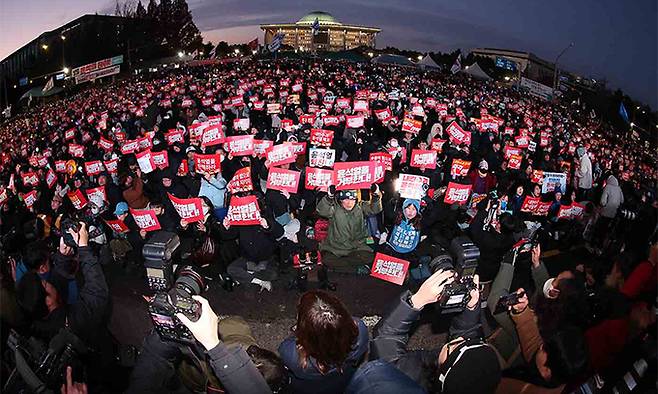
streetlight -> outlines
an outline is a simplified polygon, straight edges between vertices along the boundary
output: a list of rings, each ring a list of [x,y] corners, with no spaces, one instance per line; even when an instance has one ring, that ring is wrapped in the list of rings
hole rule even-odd
[[[509,81],[510,79],[510,77],[508,76],[506,76],[504,77],[505,81]]]
[[[239,55],[240,54],[240,50],[236,48],[234,51],[236,55]]]
[[[574,42],[571,42],[568,46],[564,48],[556,58],[555,62],[554,63],[554,82],[553,91],[557,90],[558,68],[558,62],[561,56],[570,48],[574,46]]]
[[[68,67],[64,67],[62,71],[66,74],[68,74],[70,70],[69,69]]]
[[[368,56],[372,58],[374,55],[374,53],[372,52],[368,52]]]
[[[66,36],[62,35],[60,36],[61,40],[64,40],[62,41],[66,40]]]
[[[13,88],[16,89],[17,87],[17,85],[13,85]],[[658,128],[658,125],[657,126]]]
[[[184,53],[181,51],[178,52],[178,57],[181,58],[184,56]]]
[[[418,55],[417,58],[419,61],[423,59],[423,56],[422,55]]]
[[[44,50],[47,50],[48,49],[48,45],[46,44],[42,44],[41,48]]]

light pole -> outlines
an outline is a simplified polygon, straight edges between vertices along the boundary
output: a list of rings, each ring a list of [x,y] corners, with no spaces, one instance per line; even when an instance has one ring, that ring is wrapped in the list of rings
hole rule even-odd
[[[564,48],[556,58],[555,62],[554,63],[554,77],[553,90],[555,91],[557,90],[558,78],[558,62],[561,56],[570,48],[574,46],[574,42],[571,42],[568,46]]]

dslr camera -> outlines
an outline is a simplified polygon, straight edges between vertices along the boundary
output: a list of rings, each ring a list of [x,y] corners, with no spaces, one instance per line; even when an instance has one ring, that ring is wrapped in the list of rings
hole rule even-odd
[[[156,331],[162,339],[194,344],[195,340],[192,334],[175,315],[181,313],[191,320],[196,321],[200,317],[201,311],[200,303],[192,298],[193,295],[199,295],[208,288],[204,278],[190,266],[180,267],[175,273],[171,258],[180,244],[178,236],[174,233],[159,231],[153,235],[147,244],[143,248],[148,285],[155,293],[148,306],[150,316]]]
[[[442,270],[449,270],[455,272],[454,281],[444,287],[443,291],[436,305],[441,309],[441,313],[450,313],[462,311],[466,305],[470,300],[470,291],[476,288],[473,279],[477,269],[480,255],[479,249],[467,236],[461,236],[453,239],[450,245],[449,253],[441,253],[429,263],[429,268],[432,273]]]

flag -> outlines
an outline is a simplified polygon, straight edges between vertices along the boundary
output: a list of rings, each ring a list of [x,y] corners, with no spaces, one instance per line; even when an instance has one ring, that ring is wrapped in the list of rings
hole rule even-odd
[[[258,37],[256,37],[248,43],[249,48],[253,51],[258,49],[259,43]]]
[[[451,68],[451,73],[454,74],[459,73],[457,72],[461,71],[462,66],[461,63],[461,53],[460,53],[455,61],[455,62]]]
[[[199,52],[197,48],[192,54],[192,58],[195,59],[198,57],[198,52]]]
[[[285,36],[285,34],[279,32],[273,37],[271,42],[267,48],[271,51],[269,52],[274,52],[278,50],[280,47],[282,43]]]
[[[54,80],[52,76],[51,77],[42,90],[43,94],[44,93],[50,90],[54,87]]]
[[[319,33],[320,25],[317,16],[314,22],[311,27],[312,33],[313,35],[317,35]]]
[[[619,113],[622,118],[626,123],[630,123],[629,119],[628,114],[622,102],[621,104],[620,102]]]
[[[216,57],[216,52],[218,45],[217,46],[213,46],[213,49],[209,52],[208,57],[210,59],[212,59]]]

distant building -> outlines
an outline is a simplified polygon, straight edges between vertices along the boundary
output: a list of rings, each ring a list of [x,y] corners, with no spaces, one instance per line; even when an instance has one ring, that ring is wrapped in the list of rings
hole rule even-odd
[[[329,13],[317,11],[303,17],[295,23],[273,24],[266,24],[259,26],[264,32],[264,41],[266,45],[270,43],[275,34],[280,32],[286,34],[283,43],[301,51],[309,50],[336,51],[352,49],[360,46],[375,47],[376,43],[376,35],[382,30],[378,28],[344,24],[339,22]],[[312,35],[312,26],[317,18],[319,26],[319,34]]]
[[[502,67],[515,72],[521,72],[524,77],[531,79],[547,86],[553,87],[554,67],[553,63],[542,59],[531,53],[511,50],[490,48],[475,48],[470,52],[476,56],[481,56],[490,58],[495,62],[498,67]]]

